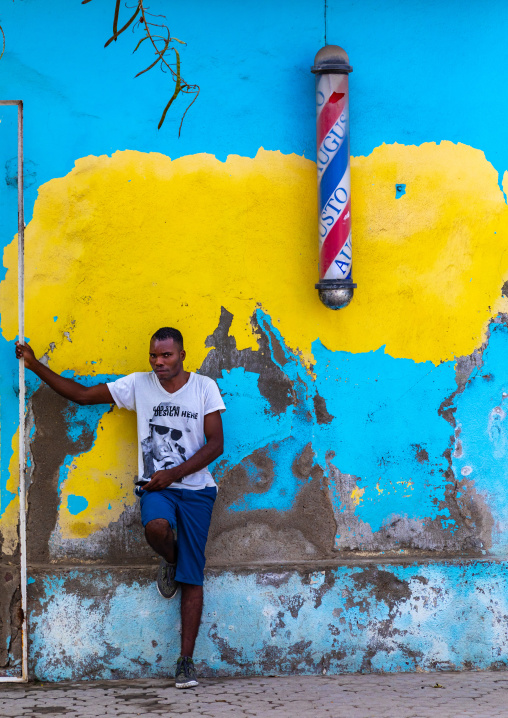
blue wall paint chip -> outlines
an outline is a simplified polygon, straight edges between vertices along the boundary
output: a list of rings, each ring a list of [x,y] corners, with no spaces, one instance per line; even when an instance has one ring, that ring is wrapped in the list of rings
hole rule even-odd
[[[406,185],[404,184],[397,184],[395,185],[396,193],[396,200],[406,194]]]
[[[69,495],[67,505],[68,510],[72,515],[76,515],[80,513],[85,510],[88,506],[88,501],[84,497],[75,495]]]

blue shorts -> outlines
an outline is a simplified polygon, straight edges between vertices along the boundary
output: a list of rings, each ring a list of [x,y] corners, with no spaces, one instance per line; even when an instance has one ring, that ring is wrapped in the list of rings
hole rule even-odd
[[[157,491],[141,491],[141,515],[143,526],[155,519],[166,519],[172,528],[177,530],[177,565],[175,579],[179,582],[197,585],[203,585],[205,558],[205,550],[213,507],[217,494],[217,487],[208,487],[199,490],[179,489],[168,488]]]

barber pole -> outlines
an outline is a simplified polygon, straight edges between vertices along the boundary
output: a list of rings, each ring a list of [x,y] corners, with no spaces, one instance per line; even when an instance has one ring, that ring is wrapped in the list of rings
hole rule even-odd
[[[352,71],[347,54],[339,46],[327,45],[317,53],[312,71],[316,76],[317,134],[317,165],[318,175],[320,248],[319,261],[319,283],[315,285],[319,292],[320,300],[330,309],[340,309],[350,304],[356,284],[352,281],[351,207],[350,155],[349,150],[349,108],[348,75]]]

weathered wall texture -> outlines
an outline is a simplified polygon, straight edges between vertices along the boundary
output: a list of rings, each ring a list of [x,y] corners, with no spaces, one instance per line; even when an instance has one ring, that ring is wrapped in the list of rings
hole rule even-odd
[[[155,129],[167,86],[157,73],[132,81],[137,68],[127,37],[103,51],[114,9],[103,2],[74,8],[58,1],[49,9],[21,2],[5,8],[2,24],[9,44],[0,65],[3,98],[25,100],[27,170],[26,333],[35,350],[54,369],[88,384],[147,369],[147,342],[159,325],[177,325],[185,335],[189,369],[216,378],[225,401],[225,452],[213,468],[220,487],[209,540],[205,615],[196,655],[204,673],[433,670],[504,667],[508,661],[505,559],[508,547],[507,436],[508,264],[507,149],[502,137],[508,102],[495,88],[503,72],[503,34],[508,28],[508,11],[500,1],[489,4],[484,25],[453,1],[400,8],[398,3],[327,4],[327,41],[342,44],[350,54],[354,278],[358,285],[352,305],[338,313],[326,309],[317,299],[317,218],[312,59],[324,42],[323,6],[309,1],[265,3],[264,13],[223,0],[199,12],[164,6],[176,35],[188,41],[183,60],[203,89],[177,140],[180,107],[175,105],[161,131]],[[32,674],[43,680],[155,675],[170,671],[178,650],[178,605],[161,600],[152,584],[156,560],[144,542],[132,488],[136,473],[135,417],[115,408],[73,406],[28,377],[28,552]],[[1,331],[0,618],[0,673],[16,674],[20,657],[17,513],[17,388],[13,344],[17,334],[15,146],[15,117],[8,107],[1,115],[3,184],[0,193],[5,275],[0,284]],[[458,59],[473,39],[486,70],[472,93]],[[432,89],[426,64],[429,42],[435,49]]]

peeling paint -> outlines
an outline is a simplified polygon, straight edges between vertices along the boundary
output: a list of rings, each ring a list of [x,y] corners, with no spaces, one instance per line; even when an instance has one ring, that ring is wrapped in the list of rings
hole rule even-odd
[[[483,669],[508,664],[508,635],[506,625],[508,587],[505,569],[501,563],[473,561],[337,567],[319,573],[290,571],[265,573],[261,568],[248,572],[207,572],[203,621],[195,657],[202,675],[230,675],[306,673],[333,672]],[[166,603],[157,594],[152,575],[142,570],[134,580],[124,568],[112,573],[106,570],[46,574],[40,588],[30,587],[33,608],[30,622],[33,642],[32,667],[38,680],[95,679],[119,676],[168,675],[179,652],[178,602]],[[65,622],[66,630],[58,630]]]

